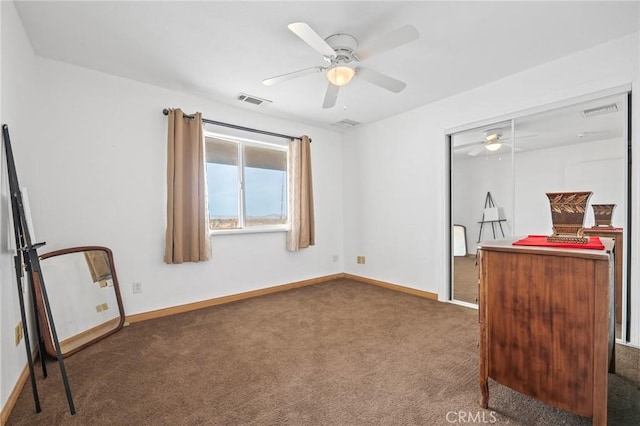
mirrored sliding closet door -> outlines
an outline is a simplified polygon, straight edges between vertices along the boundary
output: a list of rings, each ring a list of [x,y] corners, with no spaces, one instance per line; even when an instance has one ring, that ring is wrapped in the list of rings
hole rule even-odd
[[[530,235],[550,235],[553,229],[547,192],[582,191],[593,191],[585,217],[585,233],[615,239],[615,271],[616,337],[627,341],[628,295],[627,270],[629,256],[627,240],[629,195],[628,180],[628,93],[621,93],[564,107],[493,123],[450,134],[451,242],[451,301],[474,307],[477,303],[478,278],[475,257],[477,244],[482,241]],[[615,205],[610,224],[596,224],[594,210],[599,205]]]

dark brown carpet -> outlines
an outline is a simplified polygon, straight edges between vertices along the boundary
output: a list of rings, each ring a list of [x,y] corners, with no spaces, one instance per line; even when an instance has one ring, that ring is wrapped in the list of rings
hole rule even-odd
[[[478,268],[476,264],[476,257],[468,255],[466,256],[454,256],[454,269],[453,274],[454,278],[453,293],[453,299],[470,303],[477,304],[478,288]]]
[[[38,379],[43,411],[36,415],[29,385],[23,390],[7,425],[422,425],[448,425],[459,416],[482,415],[487,422],[494,416],[497,424],[524,425],[589,425],[592,421],[558,410],[492,382],[490,386],[490,406],[496,413],[478,408],[478,311],[462,307],[428,300],[348,280],[340,280],[131,325],[114,335],[68,358],[66,363],[77,408],[75,417],[69,414],[56,362],[49,362],[49,379]],[[618,375],[610,375],[609,425],[640,424],[640,391],[637,383]],[[633,369],[633,359],[621,350],[619,368]]]

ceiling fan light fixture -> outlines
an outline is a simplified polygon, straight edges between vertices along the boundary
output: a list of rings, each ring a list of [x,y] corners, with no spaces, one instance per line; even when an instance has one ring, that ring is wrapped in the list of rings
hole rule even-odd
[[[492,152],[496,151],[500,149],[502,145],[501,139],[502,135],[502,131],[499,129],[489,129],[484,132],[483,135],[485,139],[485,142],[484,146],[487,150]]]
[[[330,83],[338,87],[343,86],[349,83],[355,74],[355,70],[350,67],[342,65],[335,65],[327,70],[326,75]]]
[[[487,142],[489,143],[485,144],[485,148],[490,151],[496,151],[501,148],[502,144],[502,143],[495,141],[497,142]]]
[[[491,129],[486,131],[482,134],[487,142],[493,142],[499,140],[502,135],[502,131],[498,129]]]

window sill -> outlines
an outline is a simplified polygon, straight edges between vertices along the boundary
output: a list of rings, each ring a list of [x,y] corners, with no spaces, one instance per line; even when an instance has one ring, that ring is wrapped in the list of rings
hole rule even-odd
[[[265,226],[261,227],[254,227],[239,229],[209,230],[209,237],[220,235],[243,234],[267,233],[282,232],[287,232],[290,228],[287,226]]]

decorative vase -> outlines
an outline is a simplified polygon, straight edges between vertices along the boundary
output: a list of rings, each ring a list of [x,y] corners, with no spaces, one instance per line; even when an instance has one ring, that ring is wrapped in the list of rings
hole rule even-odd
[[[612,228],[612,217],[616,204],[592,204],[593,210],[594,211],[595,225],[597,227],[607,227]]]
[[[588,202],[593,192],[584,192],[568,192],[546,193],[547,197],[549,198],[553,225],[553,232],[551,236],[547,237],[547,241],[552,242],[589,243],[589,238],[583,236],[584,228],[584,220]]]

